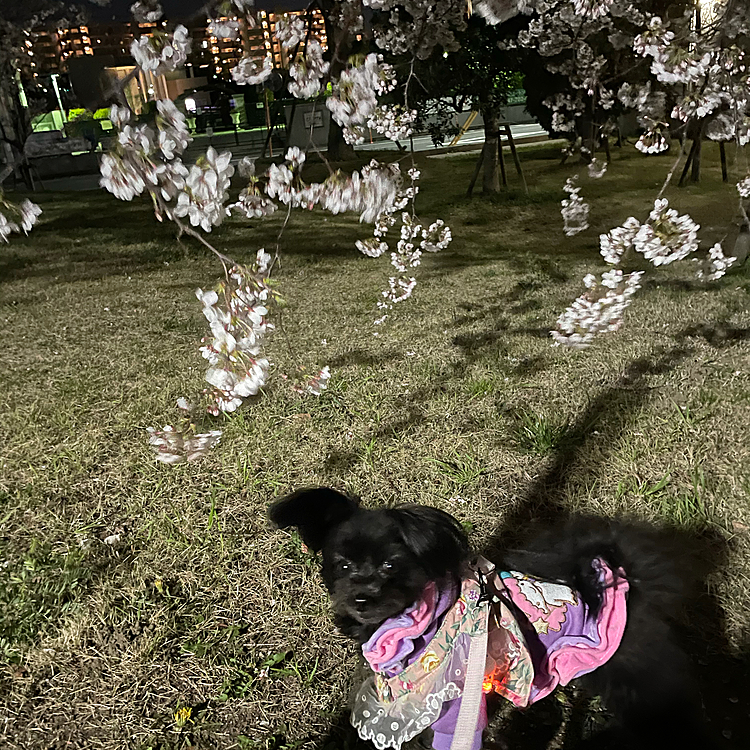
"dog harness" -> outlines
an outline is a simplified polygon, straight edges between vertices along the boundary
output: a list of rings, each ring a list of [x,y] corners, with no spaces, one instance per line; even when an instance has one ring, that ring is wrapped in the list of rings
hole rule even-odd
[[[376,674],[364,682],[357,694],[350,721],[362,739],[372,741],[378,750],[390,747],[400,750],[402,744],[432,725],[434,750],[479,750],[483,731],[487,726],[486,695],[494,691],[522,708],[548,695],[557,686],[596,669],[610,659],[619,646],[625,626],[628,583],[622,571],[613,572],[601,558],[592,562],[603,590],[603,602],[595,617],[575,590],[558,583],[548,582],[514,571],[497,572],[489,562],[479,557],[461,582],[459,593],[454,586],[429,583],[419,601],[400,615],[385,622],[363,647],[363,652]]]

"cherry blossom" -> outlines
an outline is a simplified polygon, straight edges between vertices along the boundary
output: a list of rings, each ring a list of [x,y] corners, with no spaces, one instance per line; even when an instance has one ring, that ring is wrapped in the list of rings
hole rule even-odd
[[[298,16],[291,16],[286,14],[276,19],[275,30],[275,34],[283,48],[292,48],[304,40],[306,33],[305,20]]]
[[[629,217],[622,226],[611,230],[608,234],[600,234],[600,251],[605,260],[609,263],[614,264],[618,264],[627,250],[633,247],[634,239],[641,227],[640,222],[633,217]]]
[[[230,165],[231,155],[230,151],[219,154],[210,146],[205,155],[199,158],[195,165],[190,168],[186,178],[184,187],[178,195],[176,204],[168,210],[176,217],[187,217],[192,226],[200,226],[205,232],[210,232],[214,226],[220,225],[226,215],[224,205],[227,199],[231,176],[234,172],[234,167]]]
[[[273,71],[273,64],[271,56],[264,57],[263,63],[259,66],[254,58],[248,57],[243,58],[232,70],[231,73],[235,83],[243,85],[253,85],[261,83],[269,78]]]
[[[130,11],[136,20],[141,23],[152,23],[157,21],[162,17],[163,13],[160,3],[155,0],[140,0],[129,7]]]
[[[593,179],[601,179],[607,171],[608,165],[606,161],[603,161],[596,158],[593,158],[587,167],[589,176]]]
[[[212,19],[207,26],[207,31],[209,35],[221,39],[225,39],[236,40],[239,36],[239,21],[228,19]]]
[[[0,239],[8,243],[11,234],[23,231],[26,235],[37,222],[37,217],[42,214],[42,209],[37,205],[26,199],[18,205],[6,198],[0,187]]]
[[[655,203],[654,208],[649,216],[649,221],[639,228],[633,239],[633,246],[636,251],[642,254],[656,266],[668,264],[686,257],[698,249],[697,233],[700,228],[688,215],[679,216],[676,210],[668,208],[668,200],[659,198]]]
[[[564,231],[567,236],[573,236],[587,229],[588,227],[589,205],[583,201],[579,194],[581,189],[576,184],[577,177],[572,177],[567,180],[563,189],[570,197],[561,202],[562,206],[561,213],[564,220]]]
[[[329,366],[326,366],[314,374],[303,378],[291,387],[294,391],[302,395],[311,395],[320,396],[327,387],[331,375]]]
[[[287,84],[289,93],[298,98],[311,98],[319,93],[321,88],[321,79],[329,72],[330,64],[323,60],[323,51],[319,41],[315,39],[310,39],[306,46],[304,55],[291,65],[289,71],[291,79]]]
[[[624,312],[630,304],[632,297],[640,287],[640,282],[643,272],[634,272],[625,276],[618,268],[603,274],[599,283],[593,275],[588,275],[584,280],[587,290],[558,318],[557,329],[550,332],[555,344],[581,349],[589,347],[599,334],[616,331],[622,326]]]
[[[196,433],[188,429],[184,432],[166,424],[163,429],[147,428],[149,435],[149,443],[155,452],[158,461],[168,464],[175,464],[195,461],[205,456],[212,447],[218,443],[222,434],[222,430],[215,430],[205,433]]]
[[[708,252],[708,256],[699,268],[697,275],[699,280],[708,281],[715,281],[722,277],[736,260],[736,257],[728,257],[724,255],[722,247],[720,243],[716,243]],[[698,258],[695,260],[700,262]]]
[[[138,66],[145,71],[160,75],[173,71],[184,64],[190,51],[191,43],[187,30],[184,26],[178,25],[172,35],[157,30],[150,36],[144,35],[132,43],[130,51]]]

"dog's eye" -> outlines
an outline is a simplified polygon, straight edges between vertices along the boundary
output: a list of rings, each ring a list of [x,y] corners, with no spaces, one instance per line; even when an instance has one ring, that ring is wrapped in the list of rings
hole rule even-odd
[[[339,566],[340,570],[344,571],[348,571],[350,568],[350,564],[347,562],[341,561],[340,563],[339,561]]]
[[[392,563],[386,561],[382,563],[381,568],[383,570],[391,570],[393,567]]]

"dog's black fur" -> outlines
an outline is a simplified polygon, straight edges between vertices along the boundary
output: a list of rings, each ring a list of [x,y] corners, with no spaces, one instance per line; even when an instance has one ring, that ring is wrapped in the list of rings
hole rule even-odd
[[[591,563],[596,556],[605,559],[612,570],[623,569],[629,582],[628,621],[621,645],[609,662],[581,679],[581,683],[603,699],[616,720],[610,732],[619,746],[631,748],[707,748],[690,660],[679,646],[672,625],[682,614],[697,582],[685,555],[655,530],[596,519],[569,519],[556,528],[538,532],[524,548],[506,553],[502,560],[492,559],[500,568],[517,570],[574,587],[593,610],[601,606],[602,592]],[[276,502],[270,509],[271,520],[279,527],[297,527],[304,542],[313,550],[322,552],[322,574],[333,601],[338,628],[363,644],[384,620],[401,612],[418,598],[428,581],[449,578],[459,580],[470,555],[468,541],[459,521],[441,510],[416,505],[374,510],[361,509],[356,501],[329,488],[304,489]],[[595,746],[603,747],[601,737]]]
[[[462,563],[469,557],[468,542],[462,528],[451,515],[423,505],[373,511],[361,509],[355,501],[333,490],[321,488],[299,491],[275,503],[270,510],[271,520],[279,527],[297,526],[302,539],[309,548],[323,553],[322,574],[333,601],[337,625],[347,635],[363,644],[384,620],[402,611],[419,597],[428,581],[451,577],[459,581]]]

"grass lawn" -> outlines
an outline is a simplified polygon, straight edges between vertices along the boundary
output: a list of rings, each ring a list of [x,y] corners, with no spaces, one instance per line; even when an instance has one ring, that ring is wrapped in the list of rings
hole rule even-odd
[[[584,273],[602,271],[597,236],[633,214],[643,220],[672,159],[615,150],[609,173],[598,182],[581,175],[582,196],[592,203],[592,229],[566,239],[559,211],[563,182],[578,167],[559,164],[559,149],[543,146],[521,151],[531,196],[513,189],[494,200],[463,198],[477,154],[417,157],[423,174],[419,207],[425,219],[444,218],[455,238],[447,251],[424,258],[415,295],[377,329],[375,303],[389,276],[388,257],[373,260],[356,253],[353,240],[370,235],[353,217],[294,213],[282,240],[282,263],[275,278],[289,305],[268,349],[277,371],[328,363],[334,375],[322,397],[299,398],[279,377],[236,415],[221,421],[222,443],[205,461],[172,467],[156,463],[144,429],[176,420],[175,399],[201,390],[204,365],[197,346],[207,329],[193,290],[212,285],[222,269],[197,243],[176,241],[172,227],[157,223],[146,202],[122,203],[103,192],[38,195],[44,211],[37,229],[0,249],[0,745],[9,748],[246,748],[353,747],[343,712],[358,669],[355,648],[334,631],[316,563],[294,535],[270,529],[265,512],[272,498],[304,485],[328,484],[361,495],[368,505],[416,502],[438,505],[470,525],[478,548],[496,536],[512,538],[527,519],[563,508],[659,521],[714,544],[726,556],[710,579],[710,590],[723,609],[723,633],[706,617],[705,642],[691,644],[713,687],[707,695],[714,733],[725,747],[750,747],[748,667],[750,584],[750,263],[707,287],[695,281],[692,263],[652,271],[629,311],[625,327],[585,353],[552,348],[548,332],[560,312],[581,292]],[[707,146],[702,185],[668,191],[674,206],[701,223],[705,248],[724,237],[734,216],[735,189],[721,183],[717,153]],[[524,738],[513,747],[555,747],[554,728],[572,715],[576,694],[569,690],[530,711],[494,722]],[[216,234],[217,246],[241,262],[272,246],[284,216],[261,222],[231,221]]]

